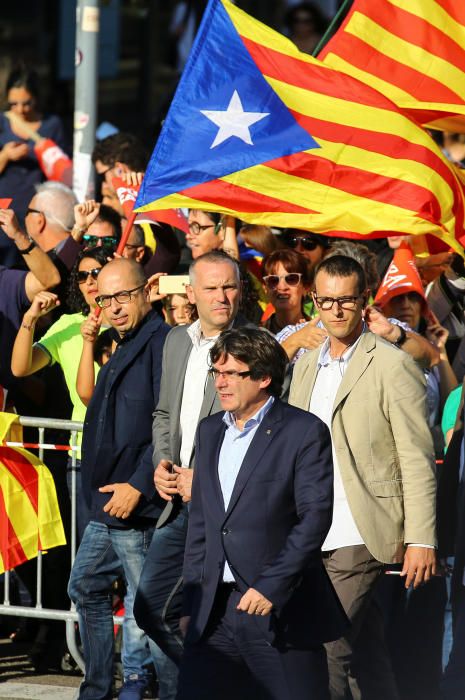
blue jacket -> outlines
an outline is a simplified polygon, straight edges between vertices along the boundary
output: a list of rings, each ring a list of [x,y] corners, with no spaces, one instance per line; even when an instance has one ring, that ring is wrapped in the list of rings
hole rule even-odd
[[[226,513],[218,475],[218,461],[226,426],[221,412],[205,419],[199,424],[196,446],[197,457],[183,571],[184,585],[183,614],[191,617],[185,644],[196,642],[203,634],[214,605],[226,558],[242,593],[252,586],[274,604],[271,616],[255,618],[269,642],[297,648],[304,648],[339,638],[345,629],[346,617],[322,564],[321,547],[331,525],[333,500],[333,470],[330,432],[322,421],[311,414],[276,400],[262,421],[243,460]]]
[[[82,478],[84,495],[91,514],[91,519],[118,527],[136,527],[146,524],[146,518],[158,518],[164,505],[154,489],[152,455],[152,415],[158,400],[161,372],[163,344],[170,329],[153,310],[146,316],[138,327],[119,341],[115,351],[108,363],[101,369],[85,418],[82,448]],[[112,495],[99,493],[98,488],[107,484],[127,482],[140,491],[143,495],[133,515],[124,520],[107,515],[102,510]]]

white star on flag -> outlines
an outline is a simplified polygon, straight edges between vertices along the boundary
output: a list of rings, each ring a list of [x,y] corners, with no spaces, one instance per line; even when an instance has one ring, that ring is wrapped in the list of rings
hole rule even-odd
[[[217,134],[210,148],[214,148],[229,138],[234,136],[242,140],[246,144],[253,145],[249,127],[269,115],[269,113],[249,112],[244,111],[238,92],[235,89],[226,111],[200,110],[202,114],[219,127]]]

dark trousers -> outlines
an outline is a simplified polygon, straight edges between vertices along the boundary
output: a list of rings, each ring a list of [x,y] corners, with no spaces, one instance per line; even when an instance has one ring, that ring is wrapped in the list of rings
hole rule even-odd
[[[465,697],[465,587],[462,585],[453,600],[453,618],[454,622],[453,631],[453,644],[449,660],[445,670],[441,688],[443,700],[463,700]]]
[[[307,650],[278,649],[265,639],[255,616],[240,612],[236,608],[242,594],[227,585],[221,585],[218,590],[213,609],[206,631],[198,642],[186,645],[179,675],[177,700],[268,700],[329,700],[326,657],[323,646]]]
[[[328,574],[351,624],[349,631],[345,637],[325,645],[328,660],[331,700],[345,700],[349,698],[356,700],[395,700],[399,697],[384,634],[383,616],[373,595],[375,588],[384,569],[383,565],[372,557],[365,545],[347,546],[330,552],[324,552],[323,560]]]
[[[144,563],[134,604],[134,616],[139,627],[176,663],[180,664],[183,648],[183,642],[179,627],[182,603],[182,571],[188,520],[187,506],[183,506],[162,528],[156,529]]]

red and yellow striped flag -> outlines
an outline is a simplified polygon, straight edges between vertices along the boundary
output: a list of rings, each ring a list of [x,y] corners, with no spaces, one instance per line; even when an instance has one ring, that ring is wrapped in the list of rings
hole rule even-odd
[[[352,76],[368,84],[391,99],[396,105],[425,126],[450,131],[465,131],[465,2],[461,0],[355,0],[341,27],[320,53],[318,57],[328,66]]]
[[[53,478],[48,469],[37,457],[23,449],[0,446],[0,573],[13,568],[24,562],[37,556],[37,552],[66,544],[66,540],[61,519]],[[18,417],[11,414],[0,413],[0,442],[3,441],[10,426]]]
[[[381,93],[299,51],[294,44],[225,0],[210,0],[190,57],[141,186],[136,206],[138,211],[182,207],[222,212],[252,223],[306,229],[325,234],[355,237],[375,237],[400,234],[434,234],[460,253],[465,242],[464,223],[464,193],[454,171],[428,134]]]

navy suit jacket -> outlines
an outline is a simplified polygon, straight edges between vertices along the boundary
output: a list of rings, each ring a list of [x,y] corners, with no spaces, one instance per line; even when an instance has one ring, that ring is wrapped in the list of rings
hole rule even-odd
[[[333,500],[333,470],[330,433],[325,424],[312,414],[275,400],[259,427],[245,456],[226,513],[218,475],[218,460],[226,428],[222,412],[205,419],[199,424],[196,446],[197,457],[184,564],[184,614],[191,617],[186,639],[187,644],[197,641],[205,630],[227,559],[242,593],[252,586],[273,603],[273,614],[255,618],[269,642],[303,648],[339,638],[345,629],[345,616],[322,563],[321,548],[331,524]]]
[[[101,370],[85,417],[82,450],[82,470],[83,490],[91,515],[91,519],[120,527],[131,527],[138,526],[137,518],[158,518],[165,504],[156,494],[153,481],[151,416],[158,400],[161,372],[161,364],[164,341],[170,329],[153,310],[143,320],[140,325],[120,342],[110,360]],[[129,483],[143,494],[133,514],[126,521],[104,514],[103,508],[113,494],[99,493],[99,487],[116,482]]]

